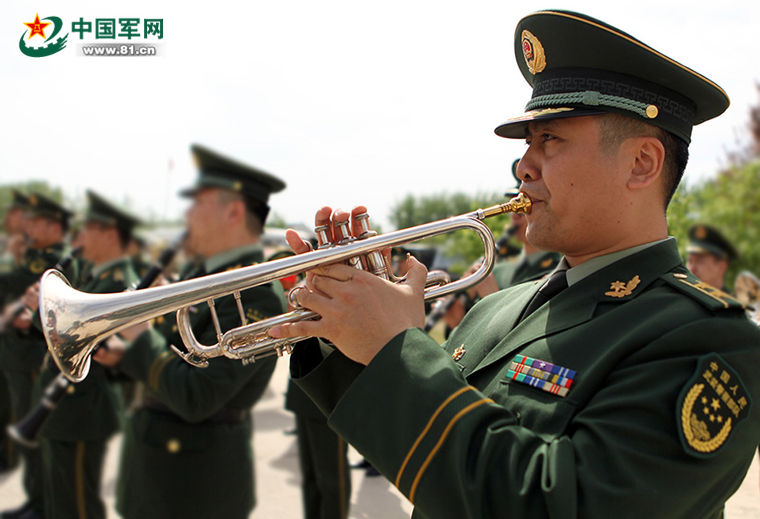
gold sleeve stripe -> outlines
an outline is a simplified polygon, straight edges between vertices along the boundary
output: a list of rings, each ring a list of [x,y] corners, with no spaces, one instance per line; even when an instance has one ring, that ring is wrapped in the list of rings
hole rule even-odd
[[[171,352],[165,352],[160,355],[153,363],[150,370],[148,380],[148,386],[154,391],[158,392],[158,387],[160,375],[168,362],[177,357]]]
[[[408,453],[398,472],[395,482],[395,486],[399,489],[400,482],[404,471],[408,463],[416,449],[432,426],[438,416],[449,403],[462,394],[468,391],[476,389],[472,386],[467,386],[460,389],[446,399],[433,414],[426,426],[420,434]]]
[[[460,418],[474,409],[484,404],[493,403],[493,400],[485,398],[472,403],[458,412],[452,419],[447,426],[435,446],[430,452],[415,477],[409,493],[409,500],[413,505],[417,486],[420,480],[422,475],[444,442],[453,426],[458,422]]]

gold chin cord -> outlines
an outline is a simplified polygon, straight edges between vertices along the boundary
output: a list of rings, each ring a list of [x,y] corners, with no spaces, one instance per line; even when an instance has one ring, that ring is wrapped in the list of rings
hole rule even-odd
[[[468,228],[480,236],[484,249],[484,261],[477,271],[452,283],[445,272],[435,271],[429,272],[424,299],[428,301],[477,285],[489,274],[494,264],[495,246],[492,233],[482,220],[488,217],[511,212],[530,214],[531,202],[527,195],[521,193],[509,202],[458,216],[381,235],[369,229],[368,214],[354,215],[354,228],[362,228],[362,233],[352,237],[349,224],[336,225],[335,242],[328,241],[327,227],[315,229],[321,244],[316,250],[299,255],[163,286],[130,292],[111,294],[91,294],[74,290],[60,272],[49,270],[42,276],[40,292],[40,316],[49,351],[63,374],[72,382],[78,382],[86,378],[95,346],[103,339],[126,328],[171,312],[177,312],[177,325],[187,351],[174,350],[188,362],[199,367],[206,367],[210,358],[223,356],[248,363],[265,356],[290,353],[293,344],[306,338],[274,339],[267,334],[272,327],[286,323],[319,319],[319,314],[303,308],[247,325],[240,297],[241,291],[330,264],[343,262],[395,282],[404,280],[393,276],[389,262],[381,251],[426,238]],[[198,342],[192,331],[189,316],[190,307],[204,302],[210,306],[218,342],[213,345],[204,345]],[[243,326],[222,332],[214,308],[214,299],[229,295],[235,296]],[[296,301],[292,291],[287,295],[292,304]]]

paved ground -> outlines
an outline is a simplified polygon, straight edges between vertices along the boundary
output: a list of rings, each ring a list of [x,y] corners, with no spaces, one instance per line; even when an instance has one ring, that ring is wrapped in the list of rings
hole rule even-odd
[[[252,517],[260,518],[297,519],[302,517],[297,452],[294,436],[286,435],[282,432],[293,427],[292,414],[284,410],[284,393],[287,383],[287,362],[283,358],[279,363],[269,390],[255,410],[255,448],[257,459],[258,505]],[[352,470],[353,489],[351,519],[400,519],[410,517],[412,506],[384,477],[365,478],[362,471]],[[758,484],[758,458],[754,462],[743,485],[727,504],[726,519],[745,518],[760,518],[760,492]],[[103,488],[105,498],[109,507],[109,518],[118,519],[113,507],[116,468],[119,461],[120,437],[115,437],[109,450]],[[12,508],[24,500],[20,484],[20,471],[0,477],[0,509]],[[350,452],[353,462],[362,458],[355,452]],[[188,498],[192,499],[192,489],[188,489]]]

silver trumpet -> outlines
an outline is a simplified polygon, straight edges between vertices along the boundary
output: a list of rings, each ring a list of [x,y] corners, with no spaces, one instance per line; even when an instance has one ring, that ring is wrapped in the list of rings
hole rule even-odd
[[[336,229],[337,240],[334,244],[327,240],[327,226],[315,230],[320,239],[320,247],[308,253],[163,286],[136,291],[110,294],[91,294],[74,290],[60,272],[51,269],[42,276],[40,290],[40,316],[49,351],[63,374],[72,382],[81,382],[88,373],[92,354],[98,342],[130,326],[176,311],[178,329],[188,352],[175,351],[191,364],[206,367],[209,359],[220,356],[251,362],[259,358],[275,354],[279,356],[292,351],[292,345],[306,338],[275,339],[268,336],[268,330],[277,325],[320,318],[315,312],[303,308],[247,325],[240,299],[240,291],[329,264],[343,262],[393,281],[404,280],[394,276],[382,250],[453,231],[467,229],[475,231],[481,238],[484,248],[484,260],[477,272],[449,283],[447,276],[432,271],[428,276],[425,300],[432,300],[477,284],[489,274],[494,264],[495,246],[492,232],[481,220],[489,217],[510,212],[530,213],[531,200],[522,193],[509,202],[458,216],[381,235],[369,229],[367,214],[354,215],[354,221],[361,226],[362,232],[358,237],[351,237],[348,222]],[[203,345],[194,337],[189,317],[190,307],[205,301],[210,306],[218,342],[213,345]],[[243,325],[225,332],[221,331],[214,307],[214,299],[234,294]],[[296,302],[292,290],[288,295],[291,304]]]

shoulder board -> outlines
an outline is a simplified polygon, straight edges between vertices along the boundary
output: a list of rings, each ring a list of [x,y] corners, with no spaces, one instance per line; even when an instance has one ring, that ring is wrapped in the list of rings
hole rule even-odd
[[[729,294],[700,280],[690,272],[684,268],[664,274],[661,279],[674,288],[698,301],[711,310],[746,310],[746,305],[742,303]]]

